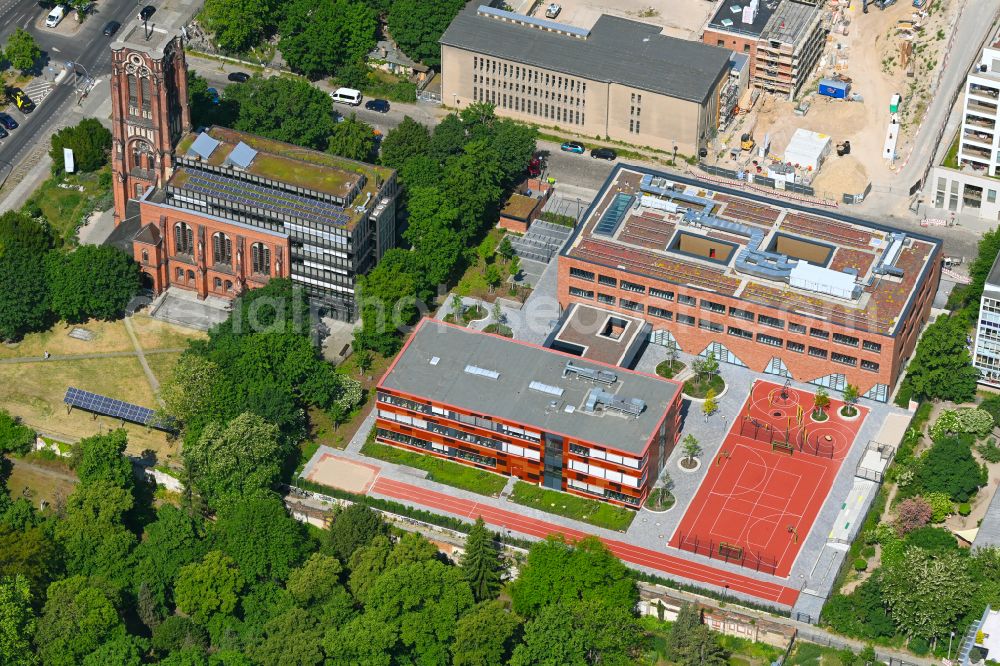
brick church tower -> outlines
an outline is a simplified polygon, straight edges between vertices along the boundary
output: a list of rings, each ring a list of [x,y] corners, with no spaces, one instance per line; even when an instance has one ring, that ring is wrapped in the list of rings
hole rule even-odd
[[[114,203],[116,225],[126,218],[126,201],[140,197],[151,186],[162,186],[170,176],[173,166],[173,148],[182,135],[192,129],[187,101],[187,69],[181,37],[163,38],[156,32],[151,42],[134,42],[128,39],[113,44],[111,86],[113,147],[112,152]]]

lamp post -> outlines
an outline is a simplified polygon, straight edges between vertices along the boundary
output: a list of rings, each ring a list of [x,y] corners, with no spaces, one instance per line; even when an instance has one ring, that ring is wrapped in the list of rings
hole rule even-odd
[[[950,631],[949,641],[948,654],[948,659],[950,662],[950,657],[952,646],[952,641],[955,634],[954,630]]]

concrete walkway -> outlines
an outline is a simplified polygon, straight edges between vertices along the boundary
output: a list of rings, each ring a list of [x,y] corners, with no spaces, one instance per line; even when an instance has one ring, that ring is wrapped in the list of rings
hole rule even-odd
[[[143,350],[135,333],[130,317],[126,317],[123,321],[129,337],[134,347],[137,356],[144,373],[157,401],[162,406],[166,406],[159,393],[160,385],[159,381],[150,368],[147,361]]]

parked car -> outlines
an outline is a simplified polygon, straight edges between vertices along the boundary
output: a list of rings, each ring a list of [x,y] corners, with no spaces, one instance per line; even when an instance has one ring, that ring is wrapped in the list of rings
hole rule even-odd
[[[54,28],[61,22],[65,15],[66,7],[60,4],[54,7],[48,15],[45,22],[45,26],[48,28]]]
[[[0,124],[4,129],[11,130],[16,129],[19,125],[13,117],[6,113],[0,113]]]
[[[0,126],[0,139],[6,138],[9,136],[9,132],[4,128]]]
[[[226,77],[230,82],[244,83],[250,79],[250,75],[244,72],[232,72]]]
[[[207,88],[207,92],[213,104],[220,104],[220,96],[217,90],[213,87]]]
[[[24,113],[31,113],[35,108],[35,104],[27,95],[23,90],[15,87],[8,89],[9,98],[13,101],[17,108]]]
[[[537,156],[533,156],[529,162],[527,168],[527,173],[529,177],[533,178],[537,177],[541,175],[542,168],[542,164],[541,159]]]
[[[381,113],[387,113],[390,109],[390,104],[387,100],[381,99],[373,99],[365,102],[365,108],[368,110],[375,111]]]
[[[112,36],[118,31],[121,26],[120,22],[113,20],[111,20],[104,26],[103,31],[104,36]]]
[[[561,144],[561,150],[565,152],[569,152],[579,154],[585,153],[585,147],[581,143],[573,141],[568,141]]]
[[[562,9],[560,5],[555,3],[550,3],[547,7],[545,11],[545,17],[549,19],[553,19],[557,18]]]
[[[612,161],[617,158],[616,152],[612,149],[604,147],[592,149],[590,154],[592,158],[602,159]]]
[[[147,5],[141,9],[138,15],[138,20],[143,21],[148,21],[156,11],[156,8],[151,5]]]

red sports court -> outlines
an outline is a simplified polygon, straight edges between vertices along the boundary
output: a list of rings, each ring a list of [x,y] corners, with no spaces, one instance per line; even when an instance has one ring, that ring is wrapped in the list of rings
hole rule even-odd
[[[843,402],[831,399],[825,422],[814,422],[811,418],[815,394],[770,382],[756,381],[739,415],[731,426],[717,458],[702,462],[710,466],[700,487],[669,543],[673,547],[694,552],[781,577],[787,577],[800,548],[828,494],[841,464],[869,411],[861,406],[856,417],[847,420],[838,414]]]

